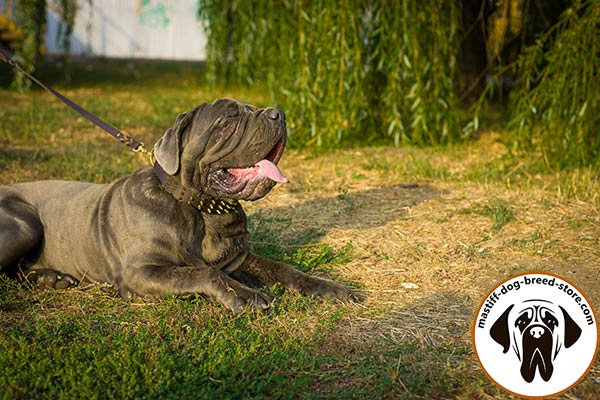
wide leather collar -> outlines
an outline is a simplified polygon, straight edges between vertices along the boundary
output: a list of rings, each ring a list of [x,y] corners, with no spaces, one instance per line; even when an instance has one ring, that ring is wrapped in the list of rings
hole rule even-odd
[[[224,214],[231,213],[237,210],[239,206],[239,202],[232,200],[212,199],[204,197],[196,190],[184,187],[177,178],[165,172],[158,162],[154,162],[153,170],[160,182],[160,187],[180,202],[185,203],[203,212],[211,214]]]

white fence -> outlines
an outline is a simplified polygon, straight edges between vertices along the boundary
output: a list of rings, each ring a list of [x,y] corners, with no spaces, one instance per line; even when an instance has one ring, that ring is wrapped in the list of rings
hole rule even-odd
[[[198,0],[91,0],[79,0],[75,26],[71,40],[71,53],[76,54],[125,58],[145,58],[187,60],[205,60],[206,35],[198,18]],[[47,26],[45,42],[46,52],[52,54],[63,52],[60,24],[60,19],[57,15],[57,5],[53,0],[47,0]],[[6,0],[0,0],[0,11],[5,9]]]

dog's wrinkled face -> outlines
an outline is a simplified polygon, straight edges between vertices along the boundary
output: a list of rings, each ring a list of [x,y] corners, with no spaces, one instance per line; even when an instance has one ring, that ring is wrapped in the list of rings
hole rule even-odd
[[[529,300],[520,304],[510,306],[493,325],[490,331],[492,338],[504,347],[505,354],[511,346],[521,363],[520,373],[525,381],[533,382],[537,370],[543,381],[548,381],[553,373],[555,359],[562,347],[569,348],[577,341],[581,333],[581,329],[563,308],[545,300]]]
[[[521,373],[525,380],[529,382],[533,380],[537,369],[541,377],[546,381],[550,379],[553,371],[553,358],[559,349],[560,337],[558,328],[559,320],[562,316],[558,310],[552,305],[548,303],[538,302],[532,302],[523,304],[513,315],[514,321],[509,318],[509,324],[512,324],[516,328],[513,332],[514,337],[521,337],[515,345],[520,348],[522,361]]]
[[[203,104],[191,111],[179,115],[175,123],[155,145],[156,160],[169,175],[178,175],[184,187],[193,188],[210,198],[240,200],[256,200],[266,195],[277,182],[288,182],[276,165],[284,150],[286,138],[286,127],[284,113],[278,109],[268,108],[260,109],[229,99],[220,99],[208,104]]]

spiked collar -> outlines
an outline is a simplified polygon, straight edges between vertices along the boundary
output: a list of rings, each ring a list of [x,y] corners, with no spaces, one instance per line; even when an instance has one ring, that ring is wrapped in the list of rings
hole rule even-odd
[[[203,212],[211,214],[224,214],[231,213],[237,210],[239,203],[234,200],[210,199],[204,198],[195,190],[184,187],[174,176],[167,174],[156,161],[153,166],[153,170],[160,182],[160,187],[180,202],[185,203]]]

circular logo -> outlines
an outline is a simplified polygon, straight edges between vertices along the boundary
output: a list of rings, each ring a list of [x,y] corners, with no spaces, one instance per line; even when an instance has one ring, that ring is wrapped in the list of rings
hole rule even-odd
[[[530,272],[513,276],[499,284],[485,297],[478,310],[473,324],[472,337],[474,350],[483,369],[496,384],[513,394],[525,397],[541,397],[557,395],[566,391],[579,382],[591,368],[598,348],[598,333],[596,316],[587,298],[575,285],[559,276],[542,272]]]

